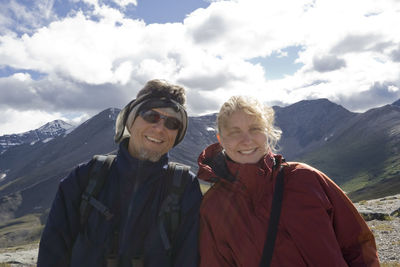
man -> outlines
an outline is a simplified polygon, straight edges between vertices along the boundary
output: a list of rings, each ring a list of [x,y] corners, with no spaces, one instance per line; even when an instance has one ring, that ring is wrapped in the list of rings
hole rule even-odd
[[[168,151],[182,141],[187,129],[187,115],[185,109],[185,89],[162,80],[151,80],[138,93],[136,99],[131,101],[120,113],[117,119],[115,141],[121,145],[96,200],[109,210],[103,213],[93,208],[83,223],[81,214],[82,195],[87,189],[93,161],[77,167],[67,178],[62,180],[48,218],[40,243],[37,267],[83,266],[87,267],[134,266],[158,267],[167,266],[197,266],[198,260],[198,213],[200,202],[202,197],[198,182],[192,173],[181,176],[187,183],[180,198],[179,223],[175,232],[162,231],[169,222],[165,220],[160,212],[165,204],[170,186],[167,179]],[[171,225],[167,225],[165,229],[170,229]],[[166,243],[171,247],[166,249]]]

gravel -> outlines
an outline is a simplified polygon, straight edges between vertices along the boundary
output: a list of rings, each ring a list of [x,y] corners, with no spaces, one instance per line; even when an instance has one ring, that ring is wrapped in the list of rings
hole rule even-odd
[[[386,220],[373,220],[367,221],[367,223],[374,234],[378,251],[378,253],[381,263],[397,263],[400,267],[400,220],[399,213],[394,212],[400,208],[400,194],[392,196],[366,201],[361,201],[355,204],[360,213],[369,212],[385,214]]]

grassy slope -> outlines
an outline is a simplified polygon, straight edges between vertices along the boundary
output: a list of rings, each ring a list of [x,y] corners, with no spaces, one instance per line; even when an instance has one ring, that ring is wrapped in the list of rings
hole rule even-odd
[[[362,200],[366,200],[379,198],[392,195],[397,194],[400,192],[400,175],[389,179],[384,179],[375,183],[355,191],[349,193],[348,196],[355,202],[361,201]]]
[[[400,155],[393,153],[392,149],[394,145],[384,132],[366,135],[361,132],[355,132],[352,134],[327,144],[327,145],[300,158],[299,161],[303,161],[323,171],[347,192],[355,192],[349,196],[355,197],[364,186],[368,189],[362,194],[369,199],[400,192],[400,190],[393,192],[395,182],[400,174]],[[380,188],[374,192],[373,186]],[[394,179],[391,183],[387,181]]]
[[[40,215],[36,214],[31,214],[11,220],[10,220],[5,223],[0,224],[0,248],[10,247],[23,245],[39,241],[40,236],[43,229],[43,225],[41,224],[41,220]]]

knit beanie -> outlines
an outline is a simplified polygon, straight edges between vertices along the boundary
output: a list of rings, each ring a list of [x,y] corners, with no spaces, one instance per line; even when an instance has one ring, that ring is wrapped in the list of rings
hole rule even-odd
[[[116,143],[120,143],[124,139],[131,136],[130,135],[129,129],[141,111],[157,108],[165,109],[167,113],[172,114],[182,122],[182,126],[178,129],[178,133],[174,145],[175,146],[182,141],[186,133],[188,122],[186,110],[184,106],[185,100],[184,90],[182,87],[170,84],[162,80],[151,80],[146,84],[144,88],[139,91],[136,98],[130,102],[122,109],[117,117],[116,124],[116,131],[114,139]]]

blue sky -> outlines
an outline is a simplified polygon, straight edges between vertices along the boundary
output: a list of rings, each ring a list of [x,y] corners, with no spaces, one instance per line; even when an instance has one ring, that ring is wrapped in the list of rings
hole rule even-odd
[[[301,46],[291,46],[285,48],[278,52],[273,52],[270,56],[264,57],[252,58],[249,62],[256,64],[258,63],[262,65],[264,69],[268,70],[265,75],[267,79],[275,80],[276,79],[281,79],[285,77],[285,75],[292,75],[304,65],[295,61],[298,57],[298,54],[301,50]]]
[[[208,7],[210,3],[206,1],[202,0],[168,0],[164,1],[156,0],[139,0],[137,6],[131,8],[130,17],[143,19],[147,24],[156,23],[164,23],[183,22],[186,16],[195,10],[199,8],[204,8]]]
[[[121,108],[133,98],[147,80],[161,78],[182,85],[187,89],[188,111],[192,116],[215,112],[230,95],[245,94],[255,96],[268,105],[288,105],[304,99],[326,98],[352,111],[361,112],[396,101],[400,98],[400,28],[400,2],[396,0],[355,0],[351,1],[295,0],[270,1],[260,0],[6,0],[0,1],[0,96],[0,135],[21,132],[36,128],[54,119],[61,119],[77,124],[109,107]]]

